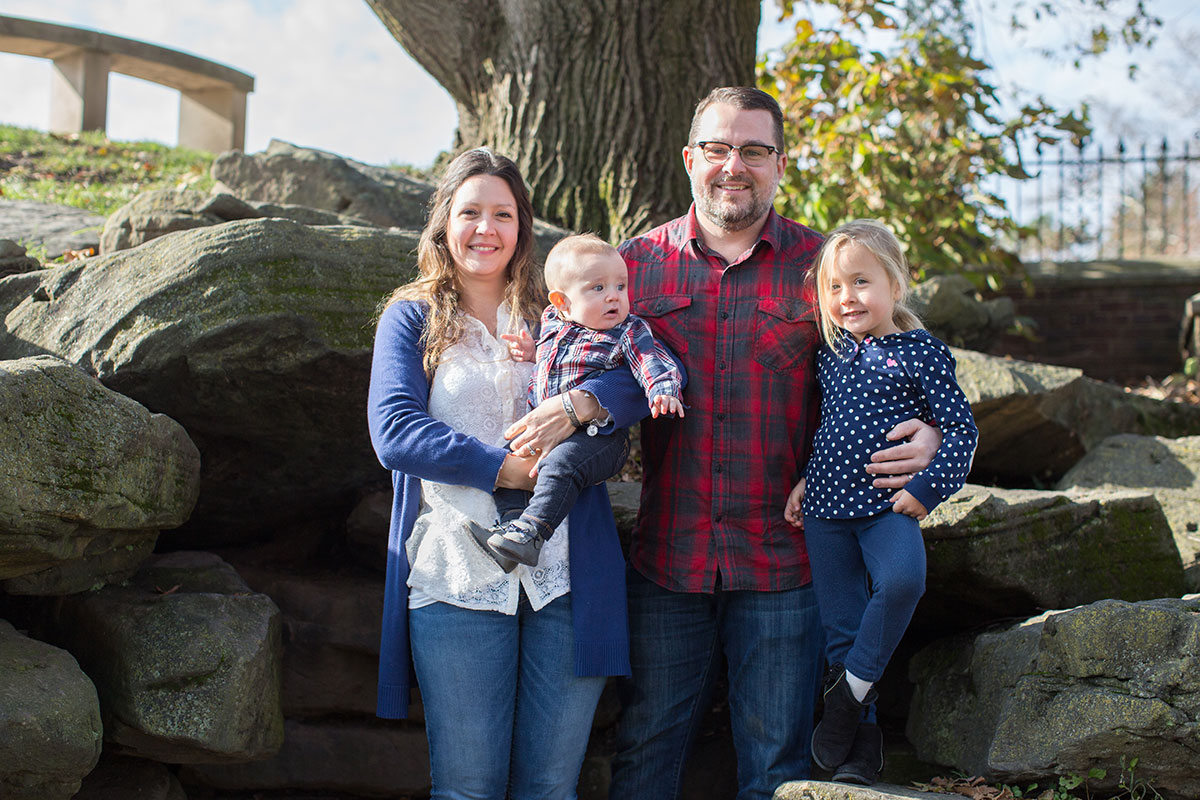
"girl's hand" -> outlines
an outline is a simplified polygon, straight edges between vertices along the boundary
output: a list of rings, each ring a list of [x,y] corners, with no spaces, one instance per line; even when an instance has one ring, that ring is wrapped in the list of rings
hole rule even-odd
[[[535,485],[534,470],[535,459],[528,456],[519,456],[515,454],[507,454],[496,479],[496,487],[517,489],[532,491]]]
[[[536,346],[528,331],[523,329],[517,334],[510,334],[506,333],[500,334],[500,338],[508,343],[511,357],[514,361],[532,362],[535,360]]]
[[[548,398],[509,427],[503,434],[509,441],[510,450],[523,457],[536,457],[537,459],[529,473],[531,477],[536,477],[538,464],[558,444],[570,436],[576,429],[567,416],[559,394]],[[600,415],[600,405],[590,393],[579,390],[570,390],[569,394],[579,419],[585,423]]]
[[[650,402],[651,415],[653,419],[668,414],[684,417],[684,407],[681,401],[676,397],[669,395],[656,395]]]
[[[893,511],[910,516],[920,521],[926,518],[928,512],[924,506],[918,500],[905,490],[902,489],[893,495],[890,500],[893,504]]]
[[[801,477],[798,482],[789,494],[785,507],[783,518],[794,527],[803,529],[803,517],[801,511],[801,506],[805,490],[805,478]]]
[[[902,443],[873,453],[866,469],[868,473],[879,476],[873,482],[873,487],[899,489],[906,485],[913,475],[929,465],[941,443],[942,437],[941,431],[915,418],[901,423],[887,433],[887,439],[892,441],[907,439]]]

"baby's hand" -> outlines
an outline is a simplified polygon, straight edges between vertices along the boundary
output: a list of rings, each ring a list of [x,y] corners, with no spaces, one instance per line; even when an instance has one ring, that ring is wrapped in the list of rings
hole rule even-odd
[[[536,345],[527,330],[521,330],[519,334],[500,334],[501,338],[508,343],[511,357],[514,361],[531,362],[535,360]]]
[[[801,477],[798,482],[789,494],[785,507],[784,514],[784,519],[794,527],[803,528],[803,517],[801,511],[801,506],[805,490],[805,478]]]
[[[650,402],[651,418],[656,418],[663,415],[673,414],[684,418],[684,407],[681,401],[676,397],[669,395],[656,395]]]
[[[924,519],[927,515],[927,509],[918,500],[905,490],[902,489],[892,496],[891,501],[893,504],[893,511],[913,517],[919,521]]]

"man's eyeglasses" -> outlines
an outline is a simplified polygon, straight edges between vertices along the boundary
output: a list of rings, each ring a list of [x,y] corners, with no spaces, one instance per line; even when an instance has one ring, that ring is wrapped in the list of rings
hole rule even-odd
[[[759,144],[747,144],[740,146],[734,146],[727,143],[716,141],[697,142],[694,146],[700,148],[705,159],[710,163],[716,165],[726,163],[732,151],[738,151],[743,162],[749,166],[759,166],[765,164],[770,156],[778,151],[776,147]]]

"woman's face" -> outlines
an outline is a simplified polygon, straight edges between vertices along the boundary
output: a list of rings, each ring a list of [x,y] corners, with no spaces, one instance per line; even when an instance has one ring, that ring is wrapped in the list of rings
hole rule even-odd
[[[517,203],[505,179],[492,175],[475,175],[463,182],[453,196],[447,228],[447,246],[459,276],[465,285],[475,282],[507,281],[507,268],[517,245],[519,232]]]

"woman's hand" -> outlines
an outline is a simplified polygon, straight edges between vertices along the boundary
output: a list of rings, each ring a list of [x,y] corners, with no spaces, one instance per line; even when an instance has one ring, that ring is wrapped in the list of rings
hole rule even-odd
[[[903,443],[873,453],[866,469],[869,474],[882,476],[873,481],[873,487],[899,489],[906,485],[913,475],[928,466],[941,443],[942,431],[915,418],[901,423],[887,433],[886,438],[892,441],[906,439]]]
[[[503,488],[520,489],[527,491],[533,491],[535,483],[535,458],[528,456],[519,456],[515,454],[508,454],[503,461],[496,480],[496,488]]]
[[[541,461],[552,449],[571,435],[576,429],[568,417],[559,394],[548,398],[509,427],[504,433],[512,452],[525,457],[537,456],[537,460],[529,474],[536,478],[537,468]],[[569,390],[569,395],[578,418],[585,423],[596,418],[600,412],[599,404],[590,393],[578,390]]]

